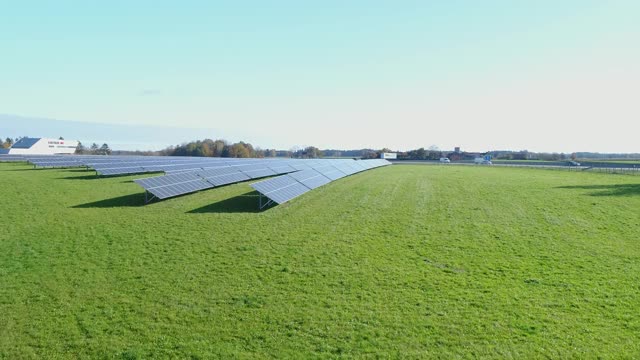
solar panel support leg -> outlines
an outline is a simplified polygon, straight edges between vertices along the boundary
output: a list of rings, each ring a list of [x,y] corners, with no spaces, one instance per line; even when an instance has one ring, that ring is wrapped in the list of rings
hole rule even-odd
[[[273,201],[272,200],[267,198],[269,200],[263,204],[263,195],[261,194],[259,194],[259,210],[261,210],[273,203]]]
[[[145,204],[147,204],[152,201],[155,197],[155,195],[152,195],[150,198],[149,195],[150,193],[147,191],[145,191]]]

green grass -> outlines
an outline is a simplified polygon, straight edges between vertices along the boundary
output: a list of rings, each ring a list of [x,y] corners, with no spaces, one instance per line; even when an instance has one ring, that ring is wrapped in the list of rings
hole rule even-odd
[[[257,199],[248,184],[239,184],[142,206],[142,189],[130,181],[133,177],[95,178],[79,170],[32,170],[22,164],[0,164],[0,197],[3,209],[0,218],[0,358],[328,358],[343,357],[533,358],[609,358],[640,358],[640,178],[629,176],[494,167],[397,165],[373,170],[334,182],[266,212],[256,212]]]

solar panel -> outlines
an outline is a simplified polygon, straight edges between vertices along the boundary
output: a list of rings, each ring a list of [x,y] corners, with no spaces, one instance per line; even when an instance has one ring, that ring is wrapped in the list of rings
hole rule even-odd
[[[357,172],[356,170],[345,164],[337,164],[333,166],[338,169],[340,171],[347,175],[351,175]]]
[[[33,161],[32,164],[33,164],[37,167],[76,167],[81,166],[83,165],[75,161]]]
[[[200,177],[207,178],[214,177],[223,175],[240,173],[240,171],[234,167],[226,166],[224,167],[220,167],[204,169],[196,172]]]
[[[187,173],[173,174],[160,176],[140,179],[136,179],[133,181],[146,189],[157,187],[164,186],[191,181],[198,180],[202,180],[196,173],[192,172],[185,172]]]
[[[354,168],[359,172],[362,171],[370,169],[362,163],[362,161],[352,161],[354,162],[350,163],[350,166]]]
[[[297,170],[303,170],[310,169],[314,168],[309,164],[307,164],[300,162],[295,162],[288,165]]]
[[[254,189],[278,204],[281,204],[305,193],[309,191],[310,189],[300,183],[287,175],[285,175],[255,183],[251,185]]]
[[[321,174],[333,181],[334,181],[346,176],[345,174],[333,166],[322,166],[324,167],[320,167],[313,169],[319,172]]]
[[[301,195],[311,190],[300,183],[296,183],[292,185],[278,190],[274,192],[269,193],[267,197],[279,204],[281,204]]]
[[[268,167],[273,170],[276,174],[282,174],[289,173],[297,171],[297,169],[285,163],[281,163],[277,164],[269,164]]]
[[[140,167],[135,167],[137,168],[116,168],[97,170],[96,168],[96,172],[101,175],[118,175],[131,174],[142,173],[146,172],[145,170]]]
[[[315,189],[332,181],[318,172],[314,170],[304,170],[293,173],[287,175],[296,180],[310,189]]]
[[[288,186],[298,183],[298,181],[294,179],[287,176],[280,176],[274,178],[265,180],[252,184],[251,186],[258,191],[264,194],[268,194],[269,193]]]
[[[245,174],[240,172],[232,173],[224,175],[209,177],[206,178],[206,181],[216,186],[220,186],[240,182],[250,180],[251,178]]]
[[[361,166],[365,167],[366,170],[370,169],[374,167],[374,164],[370,161],[372,160],[361,160],[363,161],[358,161],[358,164],[359,162]]]
[[[147,189],[147,190],[159,199],[163,199],[207,189],[214,187],[213,185],[204,181],[201,179],[199,180],[165,186],[158,187]]]
[[[263,168],[259,168],[247,171],[243,171],[245,174],[253,179],[258,178],[272,176],[277,174],[275,171],[265,167]]]
[[[276,172],[270,169],[264,164],[250,164],[248,165],[243,165],[233,166],[233,168],[238,170],[250,177],[251,179],[270,176],[276,175]]]

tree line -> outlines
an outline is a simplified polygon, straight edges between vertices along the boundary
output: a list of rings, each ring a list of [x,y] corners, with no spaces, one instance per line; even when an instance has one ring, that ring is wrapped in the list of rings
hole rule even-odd
[[[7,137],[4,141],[0,136],[0,148],[10,148],[13,144],[19,140],[18,138],[16,139],[15,140],[9,137]]]
[[[82,155],[111,155],[112,151],[108,144],[104,143],[100,146],[96,143],[92,143],[88,149],[79,141],[76,149],[75,154]]]
[[[295,148],[287,151],[272,149],[263,149],[256,147],[249,143],[241,141],[234,143],[230,143],[225,140],[219,139],[215,140],[209,139],[204,139],[168,147],[156,153],[156,155],[173,156],[215,157],[240,158],[256,158],[279,157],[310,158],[319,158],[324,155],[317,147],[309,146],[301,149]]]

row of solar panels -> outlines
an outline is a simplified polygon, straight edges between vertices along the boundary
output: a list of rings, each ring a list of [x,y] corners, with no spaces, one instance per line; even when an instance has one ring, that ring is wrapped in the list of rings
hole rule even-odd
[[[309,162],[316,161],[321,163],[330,161],[337,162],[354,162],[350,159],[323,159],[313,160],[289,159],[285,160],[279,159],[249,159],[213,158],[151,157],[108,157],[108,158],[96,156],[89,157],[77,156],[60,156],[56,157],[46,156],[44,157],[31,157],[27,159],[37,167],[62,167],[83,166],[94,169],[98,175],[123,175],[143,173],[163,172],[166,174],[196,171],[228,166],[236,166],[266,162],[271,162],[270,167],[277,162],[291,163],[296,162]]]
[[[182,172],[195,171],[221,167],[250,165],[266,163],[270,166],[276,166],[276,164],[283,163],[289,164],[299,162],[298,163],[315,161],[328,162],[332,161],[343,162],[352,162],[355,160],[347,159],[307,160],[293,159],[288,159],[284,160],[280,159],[235,159],[217,158],[214,160],[203,160],[202,158],[196,161],[176,162],[167,161],[163,162],[145,162],[129,163],[125,165],[119,164],[89,164],[88,166],[93,168],[99,175],[120,175],[144,173],[159,172],[164,172],[168,174]]]
[[[17,155],[12,155],[0,154],[0,162],[9,162],[26,161],[26,160],[23,156]]]
[[[163,199],[215,187],[259,178],[296,172],[301,170],[320,169],[332,180],[361,171],[375,167],[375,164],[383,164],[375,160],[356,161],[348,159],[331,159],[329,160],[259,160],[251,164],[236,162],[236,164],[223,166],[199,169],[192,171],[168,174],[160,176],[133,180],[148,192],[159,199]]]
[[[218,164],[223,160],[227,162],[234,159],[191,157],[144,156],[111,156],[79,155],[5,155],[0,157],[0,161],[26,161],[32,164],[37,168],[50,168],[85,167],[95,169],[99,175],[117,175],[152,172],[164,171],[163,166],[173,167],[167,170],[175,170],[177,171],[193,169],[209,166],[210,163]],[[202,166],[192,166],[200,163]]]
[[[354,164],[347,164],[335,166],[322,166],[311,169],[304,170],[265,180],[250,185],[263,196],[267,197],[270,201],[265,204],[265,206],[271,202],[281,204],[301,195],[309,191],[324,185],[330,182],[355,173],[390,164],[387,160],[378,159],[374,160],[367,160],[354,162]]]

